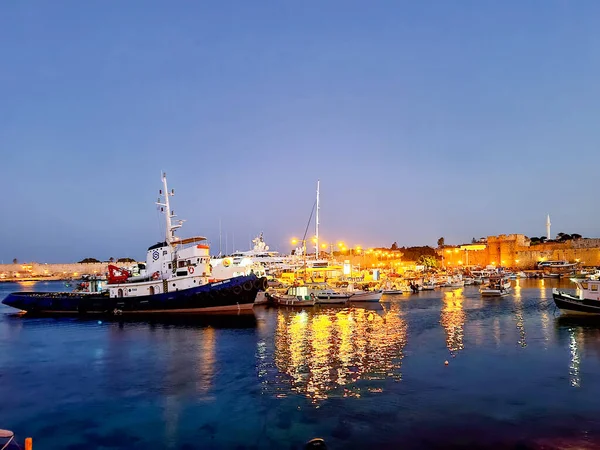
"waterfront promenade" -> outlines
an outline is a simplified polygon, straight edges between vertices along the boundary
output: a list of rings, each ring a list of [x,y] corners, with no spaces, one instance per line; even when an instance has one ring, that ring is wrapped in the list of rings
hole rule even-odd
[[[108,270],[108,265],[111,264],[120,267],[127,267],[134,263],[109,262],[93,263],[41,263],[31,262],[33,263],[11,264],[0,264],[0,282],[17,281],[37,281],[66,280],[80,277],[83,275],[98,275],[105,274]]]

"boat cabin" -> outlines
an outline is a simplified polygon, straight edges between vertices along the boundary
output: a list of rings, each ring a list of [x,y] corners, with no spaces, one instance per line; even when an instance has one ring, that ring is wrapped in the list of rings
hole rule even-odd
[[[581,300],[585,299],[590,300],[600,300],[600,280],[582,279],[574,279],[576,278],[570,280],[576,284],[576,294]]]

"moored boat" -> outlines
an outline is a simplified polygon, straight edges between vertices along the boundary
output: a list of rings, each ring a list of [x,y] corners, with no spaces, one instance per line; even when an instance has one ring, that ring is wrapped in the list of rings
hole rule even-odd
[[[350,299],[350,302],[376,302],[380,301],[383,295],[383,291],[379,290],[374,291],[355,291]]]
[[[164,193],[160,191],[161,197],[157,204],[166,215],[166,240],[148,248],[145,265],[136,274],[125,268],[110,265],[106,285],[100,291],[90,285],[90,289],[71,292],[44,293],[40,292],[22,292],[12,293],[3,300],[4,304],[29,313],[58,315],[81,314],[131,315],[150,314],[181,314],[237,311],[251,308],[259,290],[265,290],[267,286],[266,278],[259,278],[254,274],[217,281],[211,277],[209,246],[202,243],[203,237],[181,239],[175,236],[175,231],[182,226],[183,220],[174,225],[171,219],[176,216],[170,209],[169,197],[175,194],[167,190],[166,175],[163,174]]]
[[[267,297],[276,305],[283,306],[288,306],[303,307],[314,306],[316,301],[316,297],[313,292],[311,292],[307,286],[292,286],[284,293],[267,293]]]
[[[584,279],[576,279],[574,278],[570,280],[576,284],[576,291],[574,294],[553,288],[552,292],[554,301],[557,307],[563,312],[573,314],[600,314],[600,280]]]
[[[485,297],[500,297],[508,295],[511,291],[511,283],[509,279],[505,277],[490,277],[490,280],[488,284],[481,286],[480,290],[480,294]]]

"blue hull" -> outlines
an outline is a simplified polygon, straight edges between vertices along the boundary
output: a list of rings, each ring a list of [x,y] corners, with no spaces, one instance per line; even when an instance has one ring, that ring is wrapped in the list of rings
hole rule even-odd
[[[5,305],[34,314],[55,315],[90,314],[121,315],[158,314],[185,314],[234,311],[252,307],[258,291],[266,288],[266,278],[258,278],[254,275],[237,277],[184,290],[145,296],[131,297],[111,298],[106,294],[55,293],[21,292],[9,294],[3,301]]]

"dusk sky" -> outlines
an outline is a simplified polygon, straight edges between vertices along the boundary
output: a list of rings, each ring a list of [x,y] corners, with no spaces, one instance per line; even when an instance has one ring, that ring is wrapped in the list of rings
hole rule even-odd
[[[69,262],[88,257],[144,257],[146,248],[162,239],[155,203],[163,169],[176,193],[172,206],[185,223],[181,236],[205,235],[218,254],[219,219],[230,249],[248,250],[250,239],[262,231],[271,247],[288,253],[290,237],[302,237],[315,197],[317,179],[321,180],[321,238],[366,246],[433,245],[443,235],[448,243],[465,243],[476,237],[506,233],[545,235],[545,217],[550,212],[553,232],[579,233],[587,237],[600,237],[600,210],[597,206],[600,178],[600,2],[594,1],[433,1],[169,2],[129,1],[16,1],[0,3],[0,141],[3,201],[1,261]]]

